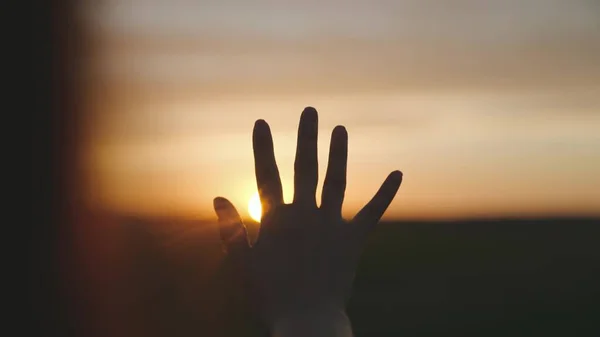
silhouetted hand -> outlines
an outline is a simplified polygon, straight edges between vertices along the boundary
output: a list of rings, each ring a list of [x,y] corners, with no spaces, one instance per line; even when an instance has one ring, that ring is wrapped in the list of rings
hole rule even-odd
[[[214,200],[214,206],[219,219],[221,235],[230,256],[247,285],[251,301],[275,336],[350,336],[352,332],[345,310],[358,260],[368,233],[377,223],[393,199],[402,181],[402,172],[396,171],[392,172],[369,203],[350,221],[343,221],[341,211],[345,192],[348,137],[344,126],[337,126],[332,132],[328,166],[323,189],[321,206],[317,207],[315,196],[318,182],[317,139],[318,118],[316,110],[309,107],[303,111],[300,121],[295,162],[294,197],[292,204],[284,204],[281,182],[274,155],[272,136],[268,124],[263,120],[258,120],[254,125],[253,140],[256,178],[263,209],[259,237],[253,245],[249,243],[245,226],[233,205],[226,199],[219,197]]]

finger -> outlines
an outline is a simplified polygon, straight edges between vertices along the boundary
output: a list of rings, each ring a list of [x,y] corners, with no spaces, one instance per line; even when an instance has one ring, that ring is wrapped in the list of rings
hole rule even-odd
[[[332,133],[327,170],[323,188],[321,206],[324,211],[330,214],[341,217],[341,212],[346,186],[347,163],[348,147],[348,135],[346,129],[342,126],[337,126]]]
[[[218,217],[220,236],[229,254],[237,260],[244,259],[247,253],[249,246],[246,228],[243,223],[237,211],[230,201],[221,197],[216,197],[213,202],[215,211]]]
[[[312,205],[316,205],[316,201],[315,197],[318,179],[317,144],[317,136],[318,120],[317,111],[311,107],[306,107],[302,113],[298,130],[298,136],[295,163],[294,192],[294,203],[302,203]]]
[[[255,171],[258,189],[264,214],[274,207],[283,203],[283,197],[282,186],[277,165],[275,159],[273,141],[269,125],[263,120],[257,120],[254,127],[253,134],[253,145],[255,164]]]
[[[389,206],[397,192],[401,184],[403,175],[400,171],[394,171],[388,175],[388,176],[373,198],[370,201],[354,218],[353,222],[366,229],[369,230],[375,226]]]

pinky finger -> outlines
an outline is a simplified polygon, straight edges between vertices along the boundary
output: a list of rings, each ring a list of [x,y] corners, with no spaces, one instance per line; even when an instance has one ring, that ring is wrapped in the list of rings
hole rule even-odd
[[[373,198],[364,206],[354,218],[352,222],[367,230],[371,230],[379,221],[391,203],[397,192],[401,184],[403,175],[400,171],[394,171],[388,175],[388,176]]]

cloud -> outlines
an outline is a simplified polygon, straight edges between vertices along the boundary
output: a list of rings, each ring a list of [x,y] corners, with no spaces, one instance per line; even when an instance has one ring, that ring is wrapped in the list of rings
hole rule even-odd
[[[266,36],[274,38],[293,39],[312,38],[316,36],[340,34],[353,37],[394,36],[415,36],[422,38],[429,34],[457,39],[504,38],[524,38],[534,34],[553,34],[563,32],[592,31],[597,26],[600,7],[594,1],[582,0],[510,0],[496,1],[458,0],[454,1],[400,0],[349,1],[345,0],[311,1],[236,0],[232,1],[114,1],[105,1],[99,5],[90,2],[88,16],[100,26],[112,32],[140,34],[151,33],[160,36],[200,36],[216,33],[249,36]]]
[[[319,96],[389,91],[418,92],[481,92],[554,91],[566,88],[595,88],[600,80],[600,8],[595,1],[515,0],[484,2],[471,0],[447,1],[388,0],[366,1],[201,1],[112,1],[88,4],[87,16],[101,51],[93,61],[93,71],[112,100],[123,94],[167,100],[169,96],[192,97],[203,95],[207,97],[248,95],[264,97],[308,95]]]

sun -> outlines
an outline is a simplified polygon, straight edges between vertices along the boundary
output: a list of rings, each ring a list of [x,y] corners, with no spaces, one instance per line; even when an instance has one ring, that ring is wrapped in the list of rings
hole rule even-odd
[[[248,210],[249,214],[253,220],[259,222],[261,221],[262,211],[262,207],[260,199],[258,192],[256,192],[250,199],[248,203]]]

